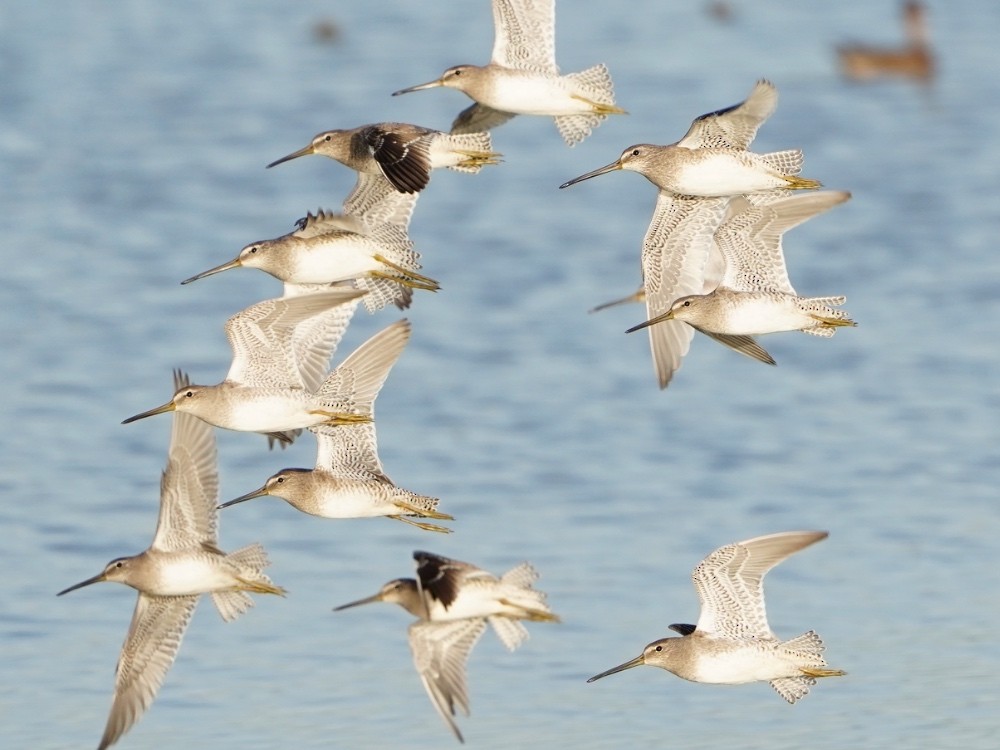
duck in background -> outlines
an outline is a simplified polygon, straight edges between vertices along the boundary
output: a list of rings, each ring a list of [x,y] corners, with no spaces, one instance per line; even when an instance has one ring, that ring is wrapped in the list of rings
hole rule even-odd
[[[914,0],[910,0],[903,5],[903,18],[906,41],[902,46],[894,48],[879,47],[857,44],[841,45],[836,48],[842,74],[847,78],[856,81],[869,81],[885,77],[895,77],[930,83],[935,73],[934,57],[929,43],[923,4]]]

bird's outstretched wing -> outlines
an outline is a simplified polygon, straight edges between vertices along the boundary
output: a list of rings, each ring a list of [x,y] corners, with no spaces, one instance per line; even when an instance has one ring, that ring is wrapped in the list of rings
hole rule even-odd
[[[464,740],[453,718],[457,708],[469,715],[469,707],[466,682],[466,663],[470,652],[486,628],[485,618],[473,618],[444,622],[419,621],[409,627],[409,641],[415,665],[427,693],[440,716],[460,741]]]
[[[772,534],[725,546],[713,552],[695,568],[692,578],[701,603],[701,610],[696,630],[709,635],[715,634],[734,639],[748,638],[763,639],[775,639],[767,621],[762,581],[768,571],[790,555],[825,538],[828,532],[810,531],[796,531]]]
[[[494,65],[552,75],[558,74],[555,58],[554,28],[555,20],[555,0],[492,0],[495,31],[495,37],[491,60]]]
[[[776,88],[769,81],[759,80],[746,100],[736,105],[697,117],[685,135],[676,145],[688,148],[727,148],[747,150],[754,138],[759,128],[776,109],[778,96]]]
[[[195,547],[206,542],[214,546],[217,542],[218,473],[216,445],[213,426],[185,412],[174,411],[167,464],[161,478],[159,519],[151,547],[162,551],[173,551]],[[174,377],[175,391],[191,383],[187,375],[175,370]]]
[[[134,725],[150,706],[175,658],[185,631],[198,601],[198,596],[158,597],[140,593],[129,629],[116,670],[115,693],[108,720],[98,750],[103,750],[113,744]]]

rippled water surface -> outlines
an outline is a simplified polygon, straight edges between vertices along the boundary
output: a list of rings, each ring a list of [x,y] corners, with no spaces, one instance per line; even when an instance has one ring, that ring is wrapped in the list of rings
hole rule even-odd
[[[1000,687],[997,465],[999,382],[996,142],[1000,139],[999,6],[980,0],[956,14],[939,1],[930,10],[941,75],[929,93],[909,84],[848,85],[837,76],[832,45],[851,38],[891,44],[900,37],[894,4],[735,3],[731,22],[713,21],[702,4],[642,0],[624,5],[562,1],[558,9],[557,56],[565,72],[606,61],[629,117],[613,118],[577,149],[565,148],[549,120],[520,117],[494,133],[506,163],[475,176],[438,172],[417,206],[411,232],[442,292],[421,295],[409,312],[414,335],[378,401],[380,448],[386,469],[398,484],[435,496],[459,519],[447,539],[384,520],[324,522],[265,499],[224,512],[221,543],[228,550],[259,539],[271,552],[273,579],[291,591],[227,625],[203,602],[153,709],[120,743],[121,748],[449,747],[453,741],[429,704],[409,659],[403,611],[386,605],[333,614],[330,610],[412,570],[410,551],[425,548],[500,572],[529,558],[563,625],[530,624],[532,640],[512,655],[487,634],[469,659],[471,717],[459,719],[469,747],[875,748],[994,748]],[[121,427],[121,419],[167,399],[172,367],[184,367],[199,382],[218,382],[230,361],[222,326],[227,316],[280,290],[270,276],[238,270],[181,288],[179,280],[230,258],[246,243],[285,232],[307,210],[338,205],[354,180],[346,169],[316,156],[266,171],[262,166],[327,128],[398,119],[445,129],[466,98],[441,89],[392,99],[390,91],[433,78],[448,64],[486,61],[493,36],[488,3],[386,2],[71,4],[55,15],[43,4],[17,3],[0,11],[0,222],[3,236],[0,487],[2,672],[0,745],[14,749],[95,746],[107,715],[115,662],[135,599],[125,587],[104,585],[56,599],[55,592],[100,570],[108,559],[142,550],[152,535],[169,431],[167,416]],[[858,327],[826,341],[791,333],[764,341],[780,365],[769,369],[700,336],[668,392],[656,390],[645,337],[622,334],[643,315],[636,305],[588,316],[590,306],[633,290],[654,189],[637,175],[614,174],[559,192],[560,182],[613,160],[628,143],[676,141],[694,116],[741,100],[760,76],[776,82],[782,102],[755,142],[756,151],[803,147],[807,175],[854,194],[854,200],[788,235],[785,243],[792,279],[803,294],[845,294]],[[671,623],[697,619],[689,571],[712,548],[760,534],[796,528],[828,528],[831,538],[786,562],[767,579],[770,624],[783,637],[814,628],[824,636],[831,664],[849,671],[790,708],[765,685],[718,687],[690,684],[648,667],[586,685],[586,677],[633,657]],[[223,500],[245,493],[282,466],[312,465],[311,440],[272,454],[252,435],[218,434]],[[342,348],[346,353],[397,315],[358,316]],[[324,18],[337,22],[338,41],[323,43],[312,30]]]

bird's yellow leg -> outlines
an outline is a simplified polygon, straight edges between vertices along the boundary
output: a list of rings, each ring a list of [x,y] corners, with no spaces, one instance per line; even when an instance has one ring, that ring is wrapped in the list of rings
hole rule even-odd
[[[596,102],[581,96],[574,94],[570,94],[571,98],[585,103],[593,108],[593,114],[605,115],[616,114],[628,114],[627,111],[612,104]]]
[[[412,520],[400,515],[392,515],[387,517],[415,526],[424,530],[432,531],[442,533],[452,533],[451,529],[433,524],[416,521]]]

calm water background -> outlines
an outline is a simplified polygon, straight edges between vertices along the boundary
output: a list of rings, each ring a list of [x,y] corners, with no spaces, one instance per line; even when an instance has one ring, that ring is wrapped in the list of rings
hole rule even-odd
[[[228,626],[203,602],[158,700],[121,748],[453,747],[411,667],[403,610],[385,605],[334,614],[329,609],[412,571],[411,550],[426,548],[500,572],[526,558],[534,562],[562,626],[531,625],[532,639],[513,655],[487,634],[469,660],[472,717],[460,721],[470,747],[995,748],[1000,684],[997,460],[998,368],[997,149],[1000,123],[1000,6],[990,0],[930,8],[941,73],[931,94],[904,84],[849,85],[836,74],[832,45],[852,38],[892,44],[900,38],[894,3],[739,3],[728,25],[710,19],[701,4],[637,0],[626,5],[560,2],[556,55],[564,72],[606,61],[629,117],[612,119],[576,149],[565,148],[550,120],[521,117],[494,133],[506,163],[473,176],[439,172],[417,206],[411,232],[442,292],[421,295],[409,313],[415,333],[377,403],[381,452],[388,473],[403,486],[438,496],[458,521],[447,539],[387,521],[324,522],[265,499],[223,513],[222,545],[229,550],[260,539],[272,554],[274,580],[289,589]],[[107,716],[115,662],[135,599],[125,587],[105,585],[56,599],[54,592],[149,544],[170,427],[166,416],[123,427],[119,420],[167,400],[171,367],[187,368],[197,382],[218,382],[230,362],[222,327],[226,316],[279,291],[277,281],[254,271],[235,271],[181,288],[179,280],[232,257],[247,242],[280,234],[308,209],[339,206],[354,176],[327,159],[304,159],[267,172],[262,166],[326,128],[395,119],[446,128],[466,98],[443,90],[390,98],[390,91],[433,78],[450,63],[486,61],[493,36],[488,2],[429,4],[391,0],[367,3],[86,3],[53,12],[43,4],[10,3],[0,13],[0,227],[4,241],[0,549],[0,745],[35,749],[94,746]],[[801,293],[846,295],[858,326],[827,341],[789,334],[764,341],[781,365],[767,369],[700,336],[668,392],[656,390],[645,336],[621,333],[643,317],[637,305],[590,317],[588,307],[633,290],[654,189],[637,175],[612,175],[560,192],[558,183],[610,161],[633,141],[675,141],[695,115],[740,101],[760,76],[776,82],[782,102],[755,142],[758,151],[800,146],[808,175],[855,198],[785,238],[792,277]],[[697,619],[689,570],[715,546],[796,527],[830,529],[830,539],[787,562],[767,580],[771,625],[784,637],[815,627],[827,641],[829,661],[851,676],[823,682],[799,705],[788,707],[764,684],[729,688],[689,684],[647,667],[586,686],[586,677],[634,656],[672,622]],[[245,493],[282,466],[311,466],[312,440],[273,454],[253,435],[219,433],[222,500]],[[353,322],[340,356],[398,316],[389,310]],[[341,27],[337,44],[317,42],[311,26],[328,17]]]

